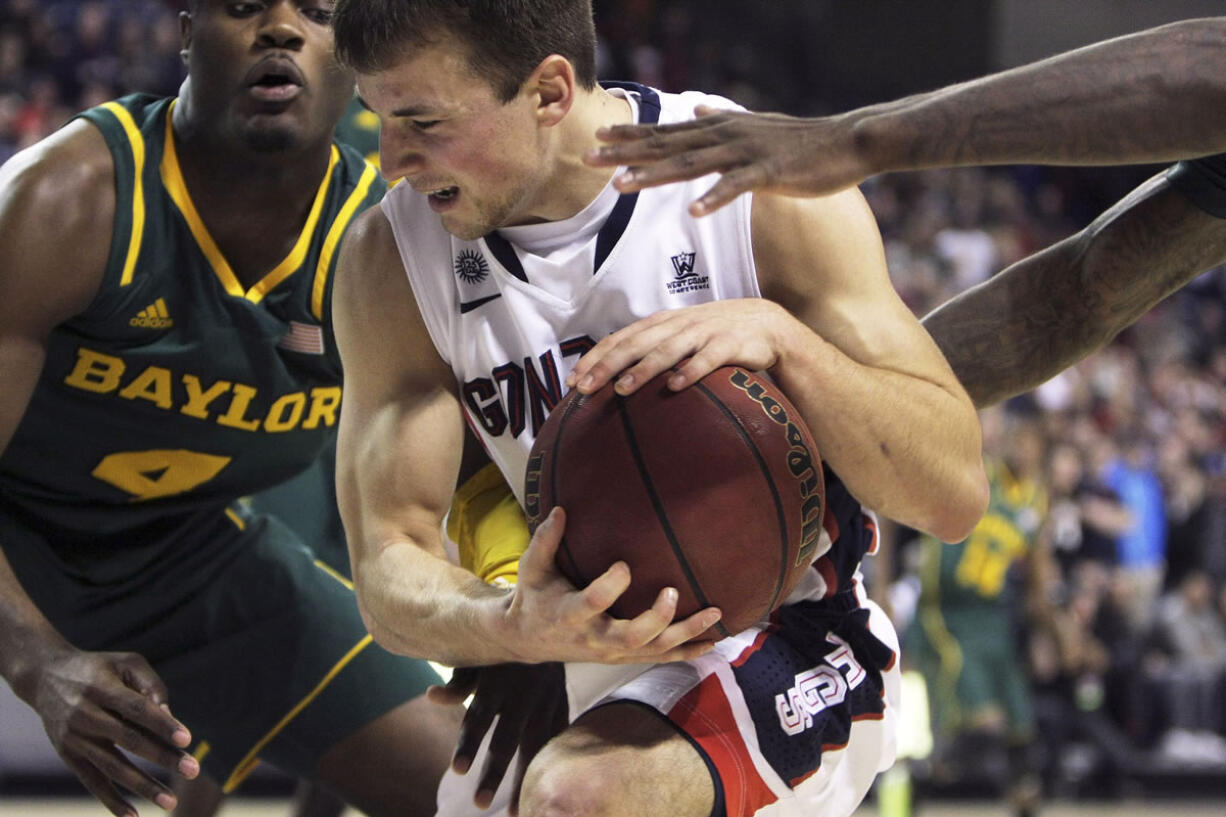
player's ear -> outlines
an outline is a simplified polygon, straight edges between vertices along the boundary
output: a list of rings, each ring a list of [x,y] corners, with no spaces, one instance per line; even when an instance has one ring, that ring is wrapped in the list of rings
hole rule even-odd
[[[180,56],[183,62],[187,64],[191,40],[192,28],[192,20],[190,12],[186,11],[181,11],[178,18],[181,44]]]
[[[537,99],[536,115],[539,123],[545,126],[555,125],[563,119],[574,103],[576,88],[574,69],[569,60],[560,55],[551,54],[540,63],[529,79],[529,84],[535,91]]]

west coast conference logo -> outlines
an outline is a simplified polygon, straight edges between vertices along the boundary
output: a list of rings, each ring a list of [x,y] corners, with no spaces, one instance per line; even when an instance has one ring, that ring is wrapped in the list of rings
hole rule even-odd
[[[674,278],[666,283],[667,290],[670,295],[674,295],[701,290],[709,289],[709,280],[707,276],[701,276],[695,271],[694,267],[696,252],[682,252],[670,257],[674,270]]]
[[[461,281],[469,285],[478,284],[484,281],[489,276],[489,265],[481,253],[471,250],[463,250],[454,260],[454,271]]]

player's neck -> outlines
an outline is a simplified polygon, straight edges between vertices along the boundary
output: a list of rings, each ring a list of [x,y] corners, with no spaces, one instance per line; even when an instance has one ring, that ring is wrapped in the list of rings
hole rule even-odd
[[[213,197],[242,203],[242,209],[258,209],[303,199],[309,202],[313,198],[329,162],[332,140],[323,139],[282,151],[262,151],[245,144],[233,134],[225,134],[192,116],[190,99],[182,98],[174,111],[173,127],[176,151],[185,182],[198,205]]]
[[[547,220],[556,221],[571,217],[584,209],[604,188],[612,178],[614,170],[607,168],[596,168],[586,165],[581,157],[596,144],[595,132],[602,126],[631,123],[633,114],[629,102],[598,87],[592,91],[579,94],[572,109],[560,126],[550,165],[552,174],[544,189],[548,201]]]

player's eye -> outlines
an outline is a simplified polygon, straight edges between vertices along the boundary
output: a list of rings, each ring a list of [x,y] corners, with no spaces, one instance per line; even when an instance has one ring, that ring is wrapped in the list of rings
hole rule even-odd
[[[334,14],[332,6],[329,4],[322,6],[310,7],[303,9],[303,14],[314,23],[321,25],[330,25]]]
[[[439,124],[442,120],[411,120],[414,127],[419,130],[428,130]]]
[[[247,17],[259,12],[261,6],[259,3],[247,2],[239,2],[235,3],[229,3],[226,7],[229,14],[236,17]]]

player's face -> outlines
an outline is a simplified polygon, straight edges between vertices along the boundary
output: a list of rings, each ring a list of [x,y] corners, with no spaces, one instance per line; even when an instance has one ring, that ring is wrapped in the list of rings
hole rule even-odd
[[[533,214],[544,188],[545,141],[537,123],[535,98],[525,90],[507,103],[500,101],[490,83],[472,72],[462,48],[446,38],[411,52],[396,66],[374,74],[358,74],[358,95],[380,118],[380,160],[383,173],[390,180],[402,178],[418,192],[428,195],[431,208],[440,215],[445,229],[460,238],[475,239],[497,228],[538,220]]]
[[[197,10],[183,21],[183,34],[188,53],[188,85],[192,106],[191,114],[201,127],[239,137],[247,146],[260,151],[285,151],[329,137],[352,95],[353,75],[341,68],[334,58],[331,19],[333,0],[202,0]]]

